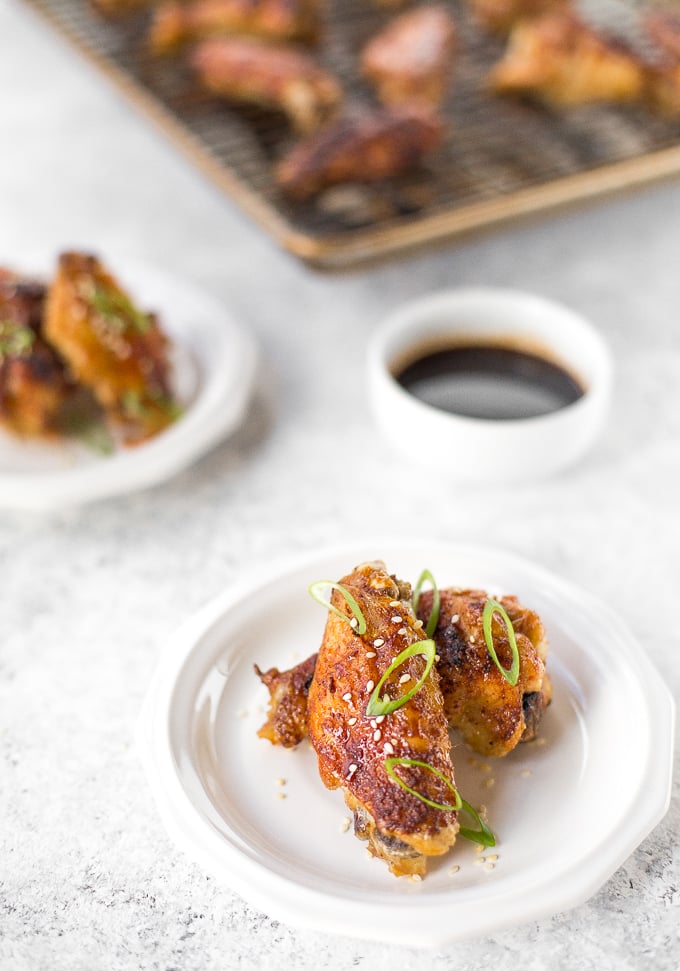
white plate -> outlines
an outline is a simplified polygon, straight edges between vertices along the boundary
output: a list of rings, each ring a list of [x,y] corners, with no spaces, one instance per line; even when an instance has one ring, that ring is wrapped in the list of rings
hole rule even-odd
[[[182,471],[232,432],[242,420],[253,385],[256,362],[255,344],[217,300],[190,284],[146,265],[112,263],[112,269],[140,306],[159,313],[163,327],[173,344],[173,386],[184,411],[180,419],[153,439],[138,446],[120,449],[110,456],[102,456],[74,441],[49,443],[24,441],[0,432],[0,506],[27,509],[56,509],[85,503],[153,486]],[[46,279],[54,269],[48,265],[40,267]]]
[[[585,593],[514,556],[481,548],[381,544],[318,555],[242,585],[207,606],[179,631],[163,655],[140,720],[140,747],[157,804],[169,833],[188,854],[262,910],[293,925],[401,944],[436,946],[571,907],[593,895],[662,817],[669,800],[674,712],[672,699],[650,662],[614,613]],[[549,670],[554,683],[554,698],[541,727],[544,745],[525,744],[487,770],[466,746],[458,744],[453,752],[457,783],[470,803],[485,804],[498,839],[496,867],[486,870],[471,844],[460,838],[448,856],[434,860],[422,884],[394,878],[381,861],[368,859],[361,843],[339,827],[347,812],[340,792],[328,792],[321,783],[309,743],[289,752],[256,737],[268,695],[252,671],[252,663],[284,669],[317,649],[325,621],[324,612],[305,592],[311,580],[339,578],[362,560],[383,557],[391,571],[411,581],[427,566],[442,585],[472,585],[499,594],[514,593],[541,614],[551,639]]]

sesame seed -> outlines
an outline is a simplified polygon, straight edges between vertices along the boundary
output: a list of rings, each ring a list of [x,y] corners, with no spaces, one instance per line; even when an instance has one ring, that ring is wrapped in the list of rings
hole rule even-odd
[[[521,776],[525,778],[529,777],[532,774],[530,769],[526,768],[519,772]]]
[[[284,799],[286,798],[286,794],[283,792],[280,791],[276,793],[276,797],[279,799]]]
[[[347,702],[351,701],[352,696],[350,692],[346,692],[342,697],[342,701],[343,700]]]
[[[495,867],[495,863],[487,862],[484,867],[485,871],[489,872],[493,871]]]
[[[487,855],[485,859],[489,862],[495,863],[499,858],[497,854],[493,854],[491,855]]]
[[[405,673],[400,677],[399,682],[400,684],[404,684],[408,682],[411,678],[411,676],[409,673]]]
[[[494,778],[490,778],[486,780],[485,787],[488,788],[492,788],[495,784],[495,780]]]
[[[448,871],[449,876],[453,876],[456,874],[460,871],[460,867],[459,865],[455,865],[451,867],[450,867]]]
[[[357,719],[356,717],[352,717],[348,720],[348,724],[351,726],[352,726],[357,723]]]
[[[371,728],[376,729],[377,727],[377,720],[375,719],[371,719],[370,724]]]
[[[403,619],[400,615],[396,615],[392,616],[391,621],[394,623],[402,623]]]
[[[480,844],[476,844],[475,848],[475,852],[479,854],[483,852],[485,848],[484,845]]]
[[[375,718],[376,724],[380,724],[384,721],[385,715],[380,715]]]
[[[366,690],[367,692],[371,692],[374,688],[374,682],[373,680],[369,680],[366,685]]]
[[[276,785],[283,786],[287,783],[285,778],[277,778],[276,781]]]
[[[383,750],[384,754],[389,755],[393,755],[394,753],[394,749],[392,745],[388,742],[386,742],[383,747]]]
[[[385,641],[381,638],[379,637],[375,639],[373,643],[375,647],[379,647],[384,645]]]
[[[353,629],[357,626],[358,622],[357,618],[353,617],[350,621],[350,625]]]
[[[349,768],[346,779],[350,779],[357,770],[358,766],[354,763],[352,763],[349,767]]]
[[[414,622],[414,625],[413,625],[415,629],[421,629],[423,626],[423,622],[420,618]]]
[[[455,624],[459,622],[460,618],[459,614],[453,614],[450,621],[451,624]]]
[[[408,630],[404,627],[403,627],[399,629],[397,633],[400,635],[406,635],[407,631]]]
[[[422,880],[422,876],[418,874],[411,874],[409,878],[410,882],[421,882]]]
[[[402,604],[398,601],[394,600],[392,602],[391,600],[389,605],[392,607],[400,607],[401,605]]]
[[[376,656],[376,652],[371,651],[366,653],[366,658],[368,659],[377,657]]]
[[[392,745],[397,746],[398,744],[397,740],[394,738],[392,738],[391,741]]]
[[[347,832],[349,830],[351,823],[351,819],[348,817],[344,817],[340,824],[340,832],[343,833]]]
[[[439,654],[436,654],[435,657],[435,662],[439,662],[441,659]]]
[[[380,729],[376,729],[374,733],[373,738],[376,742],[380,740],[382,734]]]
[[[473,865],[480,866],[484,864],[485,862],[485,858],[480,856],[480,857],[476,859],[473,861]]]
[[[470,635],[469,638],[469,642],[472,644],[474,644],[476,640],[475,635]]]
[[[491,766],[487,763],[483,763],[480,767],[482,771],[487,772],[491,770]]]

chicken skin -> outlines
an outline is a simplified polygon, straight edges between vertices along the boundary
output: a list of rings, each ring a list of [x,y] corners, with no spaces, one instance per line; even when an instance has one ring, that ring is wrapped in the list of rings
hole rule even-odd
[[[230,101],[252,103],[284,112],[295,129],[303,133],[313,131],[331,113],[341,99],[341,89],[337,81],[307,54],[291,47],[279,46],[242,38],[204,40],[193,53],[191,61],[203,86],[212,93]]]
[[[374,719],[365,713],[372,691],[395,657],[406,648],[426,639],[410,605],[410,587],[394,580],[381,562],[363,564],[339,582],[356,599],[366,623],[366,632],[358,635],[350,625],[352,614],[343,597],[334,590],[331,604],[348,617],[346,621],[330,611],[308,694],[308,734],[316,752],[321,779],[328,789],[342,788],[347,805],[354,813],[355,835],[368,842],[369,853],[384,860],[395,875],[424,874],[428,857],[445,853],[455,841],[458,830],[457,814],[451,807],[456,798],[447,723],[438,675],[433,667],[418,691],[394,711]],[[394,700],[408,691],[404,678],[412,684],[425,673],[425,659],[418,653],[404,662],[384,687]],[[400,765],[392,768],[406,786],[443,808],[435,808],[405,789],[388,774],[387,758],[416,760],[420,765]]]
[[[40,437],[57,434],[60,411],[73,392],[74,386],[61,359],[45,341],[42,334],[42,317],[46,291],[42,284],[21,278],[8,271],[0,271],[0,423],[8,430],[21,436]]]
[[[608,39],[591,28],[572,12],[567,11],[518,22],[511,32],[506,53],[490,74],[490,84],[495,91],[505,94],[530,94],[554,104],[564,106],[603,102],[627,103],[642,100],[646,86],[646,71],[641,59],[621,43]]]
[[[428,111],[421,110],[420,106],[408,105],[403,107],[367,113],[357,117],[346,117],[328,124],[317,133],[297,145],[279,162],[275,173],[277,181],[283,192],[296,201],[307,201],[330,186],[351,182],[366,183],[376,182],[404,174],[415,166],[440,143],[443,129],[441,121]]]
[[[483,612],[489,597],[485,591],[444,589],[440,593],[440,611],[437,626],[433,636],[440,659],[437,667],[442,687],[446,715],[451,727],[459,730],[467,743],[480,754],[495,757],[507,755],[521,741],[528,741],[535,737],[541,715],[551,700],[551,685],[545,669],[548,645],[543,625],[536,613],[521,606],[515,597],[505,597],[500,600],[512,623],[520,659],[520,672],[516,685],[510,685],[493,661],[486,644],[483,627]],[[492,620],[493,642],[500,662],[506,669],[510,667],[512,658],[506,627],[495,613]],[[433,594],[429,591],[422,595],[418,603],[418,616],[426,624],[432,608]]]
[[[148,43],[155,54],[171,53],[185,43],[216,36],[245,34],[272,41],[315,41],[318,37],[320,22],[318,0],[193,0],[187,4],[177,0],[168,0],[154,10]]]
[[[65,253],[60,258],[57,274],[49,289],[45,312],[45,337],[64,359],[75,378],[93,393],[108,418],[127,444],[139,442],[159,432],[177,417],[177,408],[171,393],[169,379],[168,344],[154,316],[138,310],[116,281],[94,257],[77,253]]]
[[[379,99],[385,105],[398,105],[410,102],[418,102],[437,108],[445,99],[451,76],[452,62],[456,34],[454,20],[447,9],[439,4],[414,9],[392,20],[387,27],[369,41],[361,54],[361,69],[363,74],[374,86]]]
[[[522,606],[515,597],[503,597],[500,601],[512,622],[520,658],[520,673],[516,686],[510,686],[495,666],[487,650],[482,625],[483,608],[488,598],[485,592],[445,589],[440,592],[440,617],[433,635],[438,658],[436,664],[449,726],[460,730],[467,743],[484,756],[505,756],[520,742],[529,741],[536,737],[543,712],[551,700],[552,689],[545,667],[548,645],[543,624],[536,613]],[[274,669],[259,677],[271,692],[269,718],[259,735],[291,748],[307,736],[306,709],[306,692],[292,686],[310,682],[316,655],[312,656],[290,671],[281,673]],[[492,632],[501,663],[509,667],[507,632],[498,618],[494,617]],[[426,626],[432,607],[432,593],[424,592],[418,602],[418,616]],[[290,716],[291,709],[295,711],[294,724]]]

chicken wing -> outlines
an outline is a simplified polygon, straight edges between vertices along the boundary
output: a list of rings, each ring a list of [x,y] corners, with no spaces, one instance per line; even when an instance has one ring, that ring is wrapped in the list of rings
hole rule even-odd
[[[412,102],[419,102],[436,107],[444,101],[452,72],[452,61],[456,34],[454,21],[447,8],[440,5],[418,7],[396,18],[367,44],[361,55],[361,71],[375,87],[379,100],[386,105],[396,105]]]
[[[620,42],[608,39],[591,28],[571,12],[567,11],[518,22],[512,30],[505,55],[492,71],[490,77],[491,86],[499,93],[527,93],[558,105],[573,105],[597,102],[632,102],[642,99],[646,85],[645,67],[641,59]]]
[[[170,53],[185,43],[212,36],[245,34],[269,40],[313,42],[318,38],[320,23],[318,0],[194,0],[188,3],[169,0],[154,9],[148,43],[155,54]]]
[[[430,112],[421,110],[420,106],[409,105],[341,119],[327,125],[319,132],[295,146],[278,164],[275,175],[278,183],[285,194],[297,201],[309,200],[326,188],[338,184],[353,182],[365,183],[376,182],[403,174],[415,166],[440,143],[443,129],[441,121]]]
[[[77,253],[66,253],[60,257],[58,271],[48,293],[45,315],[45,336],[64,358],[74,376],[93,393],[113,425],[119,429],[126,443],[133,444],[158,433],[177,417],[177,407],[172,396],[169,377],[168,344],[155,316],[139,311],[116,281],[94,257]]]
[[[545,667],[548,645],[543,624],[536,613],[522,606],[514,596],[500,599],[513,624],[520,658],[520,677],[515,687],[509,685],[492,662],[485,643],[481,618],[488,595],[480,591],[460,591],[445,589],[440,592],[441,602],[439,622],[433,635],[438,657],[436,664],[444,701],[444,708],[450,727],[460,729],[466,741],[481,754],[489,756],[504,756],[520,742],[530,741],[536,736],[543,712],[551,700],[552,688]],[[313,672],[316,654],[299,665],[283,674],[274,669],[261,678],[270,691],[269,718],[259,735],[291,748],[307,736],[306,695],[298,686],[307,682]],[[424,592],[418,602],[418,616],[426,625],[432,608],[432,593]],[[499,644],[502,659],[507,647],[507,635],[496,620],[493,626],[494,642]],[[275,728],[280,724],[286,727],[285,743]],[[294,721],[288,716],[291,708],[296,712]]]
[[[486,645],[483,628],[483,612],[489,597],[484,591],[445,589],[440,592],[440,614],[434,638],[440,660],[438,664],[446,714],[451,727],[459,730],[467,743],[481,755],[502,756],[513,750],[520,741],[527,741],[535,736],[542,712],[550,701],[552,690],[545,668],[548,647],[544,627],[536,613],[521,606],[516,597],[505,597],[500,600],[512,623],[520,659],[519,678],[515,686],[510,685],[495,665]],[[494,614],[492,622],[493,643],[501,664],[508,669],[511,663],[511,653],[506,629],[498,616]],[[433,595],[428,590],[418,601],[418,616],[426,624],[432,608]]]
[[[48,436],[56,433],[60,410],[73,391],[74,385],[67,372],[64,363],[42,337],[42,318],[46,291],[42,284],[16,276],[8,271],[0,271],[0,423],[10,431],[23,436]]]
[[[446,852],[454,844],[458,828],[457,813],[449,808],[435,808],[402,787],[388,775],[386,758],[414,760],[422,764],[399,765],[398,778],[425,798],[446,807],[451,806],[454,779],[448,731],[438,676],[433,668],[418,691],[394,712],[374,719],[365,714],[372,690],[398,653],[424,639],[422,625],[417,622],[410,604],[410,587],[394,580],[381,562],[361,564],[340,582],[357,602],[366,621],[366,633],[358,635],[349,624],[351,614],[343,597],[334,590],[332,604],[348,616],[346,621],[330,611],[309,691],[308,708],[308,733],[317,755],[320,776],[328,789],[342,788],[347,805],[354,813],[355,835],[367,841],[370,853],[386,861],[394,875],[424,874],[428,857]],[[425,661],[419,653],[402,664],[387,688],[394,699],[405,693],[404,679],[416,680],[423,675]]]
[[[331,113],[341,99],[341,89],[337,81],[308,55],[291,47],[269,45],[259,41],[240,38],[217,38],[202,42],[193,53],[191,60],[203,86],[212,93],[232,101],[253,103],[283,111],[297,130],[304,133],[312,131]]]

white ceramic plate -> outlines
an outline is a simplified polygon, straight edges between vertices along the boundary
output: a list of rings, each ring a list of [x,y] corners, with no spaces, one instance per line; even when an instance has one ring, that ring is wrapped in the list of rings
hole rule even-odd
[[[102,456],[71,440],[52,443],[22,441],[0,431],[0,507],[31,509],[57,509],[85,503],[153,486],[180,472],[221,441],[238,426],[244,414],[255,377],[256,355],[252,340],[217,300],[190,284],[146,265],[117,263],[106,261],[140,306],[159,313],[164,329],[173,343],[173,385],[184,410],[180,419],[152,440],[135,447],[120,449],[110,456]],[[54,268],[47,264],[39,267],[46,279]]]
[[[592,896],[663,816],[669,799],[673,729],[673,700],[642,650],[611,610],[572,586],[514,556],[481,548],[380,544],[320,554],[244,584],[210,604],[181,629],[164,652],[139,722],[141,751],[162,818],[179,847],[269,915],[297,926],[403,944],[437,946],[568,908]],[[551,639],[550,668],[555,698],[540,729],[546,743],[522,745],[504,760],[490,760],[488,769],[461,743],[453,751],[457,784],[471,804],[484,803],[498,839],[496,866],[487,869],[471,844],[460,838],[448,856],[433,861],[422,884],[394,878],[381,861],[368,859],[362,844],[340,826],[347,813],[341,794],[325,790],[318,776],[314,754],[306,741],[296,750],[283,750],[256,736],[268,697],[251,666],[286,668],[317,649],[325,621],[324,611],[305,592],[311,580],[341,577],[357,563],[380,556],[391,571],[410,580],[427,566],[442,585],[472,585],[499,594],[514,593],[541,614]]]

